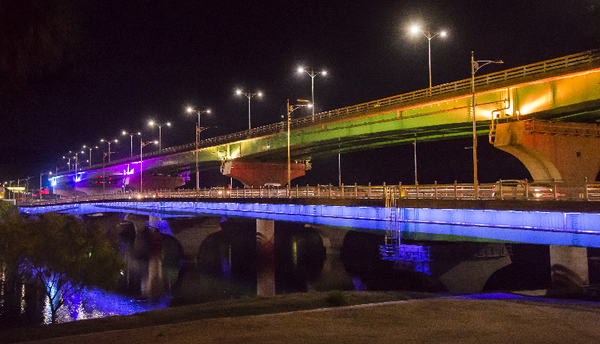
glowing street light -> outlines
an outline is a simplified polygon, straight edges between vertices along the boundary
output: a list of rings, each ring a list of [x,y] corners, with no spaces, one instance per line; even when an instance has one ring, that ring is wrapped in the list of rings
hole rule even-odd
[[[157,126],[159,129],[159,138],[158,142],[159,148],[159,152],[163,151],[162,150],[162,128],[163,126],[167,126],[170,127],[172,123],[168,122],[164,123],[160,122],[156,122],[151,120],[150,122],[149,120],[149,126]]]
[[[74,154],[75,164],[75,171],[77,174],[78,170],[78,154],[84,154],[84,151],[73,151],[75,152],[69,151],[70,154]]]
[[[98,149],[98,146],[93,146],[95,147],[83,145],[84,150],[85,148],[89,149],[89,166],[91,169],[92,161],[92,149]]]
[[[472,116],[473,154],[474,183],[474,198],[478,200],[478,178],[477,155],[477,146],[476,123],[476,118],[475,87],[475,73],[484,66],[494,63],[503,63],[502,60],[493,61],[495,60],[474,60],[474,53],[472,50],[471,59],[471,72],[472,76],[471,80],[472,98]]]
[[[107,152],[108,160],[109,164],[111,160],[111,154],[115,152],[111,152],[111,143],[117,143],[118,141],[117,139],[111,140],[107,140],[101,139],[100,142],[107,142],[108,146],[108,154]]]
[[[139,132],[128,132],[124,130],[123,129],[122,134],[123,136],[128,135],[130,136],[130,157],[134,156],[133,155],[133,136],[137,135],[141,135],[141,133]]]
[[[321,75],[326,76],[328,72],[324,70],[316,73],[311,69],[310,71],[302,67],[299,67],[297,71],[299,72],[297,73],[304,73],[308,74],[311,78],[311,96],[312,112],[313,122],[314,120],[314,110],[315,108],[314,103],[315,105],[314,96],[314,79],[317,75]]]
[[[303,104],[289,105],[289,98],[287,101],[287,182],[288,194],[289,196],[289,191],[291,187],[291,165],[290,142],[290,125],[291,113],[297,109],[301,107],[312,107],[308,100],[304,100],[298,99],[297,101],[306,103],[308,104]]]
[[[68,171],[72,170],[71,169],[70,157],[65,156],[61,157],[64,159],[62,160],[67,160]]]
[[[248,118],[249,130],[251,130],[251,113],[250,100],[255,96],[262,97],[262,92],[253,93],[247,92],[243,92],[243,91],[239,89],[235,91],[237,95],[243,95],[247,97],[248,99]]]
[[[198,156],[198,146],[200,139],[200,134],[203,129],[201,126],[201,115],[204,113],[210,114],[212,110],[208,109],[204,111],[197,110],[191,107],[187,107],[186,112],[190,113],[194,113],[194,111],[197,115],[196,133],[195,137],[195,141],[196,145],[195,144],[196,174],[196,190],[198,193],[199,189],[199,177]]]
[[[431,65],[431,39],[439,35],[439,36],[444,37],[448,34],[446,31],[434,32],[433,35],[429,29],[427,31],[423,30],[417,25],[413,25],[410,29],[410,30],[413,35],[415,34],[422,33],[428,40],[428,48],[429,54],[428,52],[429,60],[429,88],[432,88]]]

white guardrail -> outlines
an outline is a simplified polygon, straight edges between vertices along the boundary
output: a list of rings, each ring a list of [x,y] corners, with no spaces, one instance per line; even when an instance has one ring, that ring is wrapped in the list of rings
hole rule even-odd
[[[191,189],[163,190],[152,190],[141,192],[120,192],[109,194],[90,196],[41,200],[23,200],[16,203],[22,206],[37,206],[109,200],[149,200],[158,198],[163,199],[200,198],[213,199],[217,198],[230,199],[244,199],[251,198],[258,199],[281,198],[304,199],[310,198],[331,199],[351,199],[384,200],[387,205],[393,205],[396,200],[408,199],[463,200],[474,200],[476,192],[479,200],[573,201],[600,201],[600,183],[587,183],[579,185],[567,184],[556,182],[530,182],[526,180],[505,180],[494,183],[480,184],[476,191],[473,185],[456,183],[452,184],[404,185],[370,185],[365,186],[351,185],[334,186],[330,185],[304,186],[297,186],[290,188],[236,188],[230,189],[221,187],[203,188],[199,190]]]

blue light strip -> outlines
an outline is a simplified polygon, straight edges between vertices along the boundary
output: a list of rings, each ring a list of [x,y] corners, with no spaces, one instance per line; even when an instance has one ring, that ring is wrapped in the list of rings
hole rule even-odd
[[[407,234],[412,233],[459,236],[474,238],[538,244],[600,247],[600,213],[580,213],[458,209],[401,208],[398,219],[402,224],[402,233]],[[101,212],[124,212],[168,218],[175,217],[189,217],[201,215],[211,215],[255,218],[294,222],[309,223],[359,229],[365,229],[383,233],[387,227],[386,221],[390,214],[390,208],[312,205],[249,203],[179,202],[99,202],[100,203],[76,204],[21,208],[21,212],[35,214],[55,211],[80,215]]]

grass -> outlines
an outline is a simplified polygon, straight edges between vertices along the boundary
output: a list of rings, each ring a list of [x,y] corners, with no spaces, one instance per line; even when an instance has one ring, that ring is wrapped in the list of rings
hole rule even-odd
[[[42,325],[19,328],[7,329],[0,332],[1,341],[7,343],[62,337],[97,332],[130,329],[163,324],[172,324],[203,319],[229,317],[235,317],[285,312],[332,307],[346,305],[353,305],[433,297],[435,294],[416,292],[353,292],[330,291],[332,292],[315,292],[281,295],[270,297],[247,297],[236,299],[217,301],[194,305],[183,306],[151,311],[125,316],[117,316],[50,325]]]

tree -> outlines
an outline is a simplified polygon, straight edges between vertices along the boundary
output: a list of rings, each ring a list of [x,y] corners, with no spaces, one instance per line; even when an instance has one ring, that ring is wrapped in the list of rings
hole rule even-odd
[[[98,227],[86,228],[80,220],[72,216],[52,214],[44,214],[41,219],[25,221],[12,220],[12,226],[0,225],[0,243],[0,259],[17,266],[19,274],[39,283],[48,297],[51,310],[51,321],[56,322],[58,311],[65,302],[87,286],[94,286],[106,290],[116,286],[123,266],[121,256],[110,244],[108,240]]]

